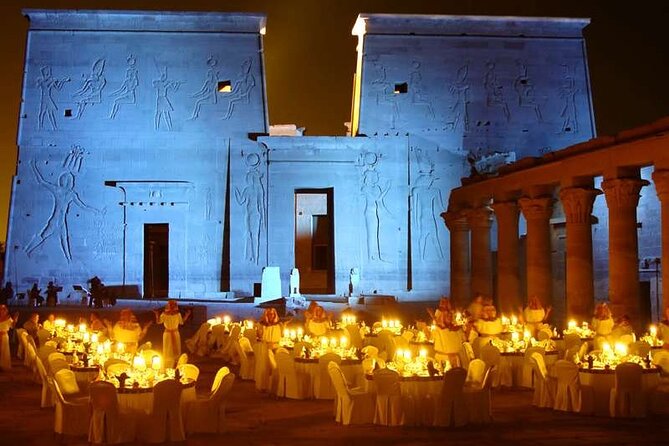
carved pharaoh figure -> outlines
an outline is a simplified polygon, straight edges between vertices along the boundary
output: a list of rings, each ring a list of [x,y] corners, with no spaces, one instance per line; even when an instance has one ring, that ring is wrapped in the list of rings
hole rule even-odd
[[[81,86],[73,95],[78,107],[77,112],[77,119],[81,118],[88,105],[100,104],[102,100],[102,92],[106,84],[106,80],[104,76],[105,59],[98,59],[93,65],[89,74],[85,76]]]
[[[191,96],[196,99],[194,109],[190,118],[192,120],[198,119],[202,105],[207,104],[217,104],[218,97],[217,93],[219,72],[215,69],[218,63],[217,59],[212,56],[211,55],[207,61],[208,70],[207,70],[203,84],[199,91],[198,91]]]
[[[506,121],[510,121],[510,112],[506,100],[504,96],[503,87],[497,78],[495,64],[495,63],[489,60],[486,64],[487,71],[484,76],[484,86],[486,93],[486,104],[488,107],[495,106],[500,107],[504,114]]]
[[[246,259],[250,262],[258,264],[260,251],[260,238],[261,230],[265,222],[265,191],[262,182],[262,175],[255,167],[260,163],[260,157],[256,154],[249,154],[246,161],[250,168],[246,175],[246,186],[241,190],[235,187],[235,197],[238,204],[244,208],[244,218],[246,230],[245,251]]]
[[[390,180],[387,180],[383,186],[379,184],[379,176],[376,171],[369,169],[363,175],[363,185],[361,189],[362,194],[365,200],[364,211],[367,240],[367,247],[368,259],[373,260],[384,261],[381,248],[381,229],[382,213],[391,214],[385,204],[385,197],[391,186]]]
[[[169,99],[168,94],[171,91],[176,91],[180,88],[181,82],[168,80],[167,75],[167,68],[165,67],[160,74],[160,79],[154,80],[153,84],[157,94],[156,105],[156,109],[154,117],[154,129],[159,130],[161,121],[164,121],[168,130],[172,130],[172,124],[171,113],[174,109]]]
[[[518,60],[519,71],[520,71],[519,75],[514,82],[514,88],[518,95],[518,105],[521,107],[526,107],[531,108],[534,110],[537,122],[542,122],[543,120],[539,104],[536,99],[535,94],[534,85],[532,79],[529,77],[526,65],[522,62]]]
[[[236,104],[241,103],[246,104],[250,104],[250,94],[256,84],[255,77],[251,71],[252,65],[252,58],[247,58],[242,64],[240,72],[232,88],[232,91],[227,98],[229,102],[227,110],[222,119],[226,120],[230,118],[234,111]]]
[[[444,258],[441,239],[440,238],[440,226],[438,217],[445,207],[441,192],[435,183],[438,178],[434,177],[433,163],[422,153],[421,149],[417,149],[416,152],[419,166],[423,166],[420,170],[417,178],[411,191],[412,209],[412,214],[414,218],[414,224],[417,231],[419,256],[421,260],[426,260],[428,247],[431,241],[440,260]]]
[[[465,64],[458,69],[455,83],[451,86],[449,90],[455,101],[451,104],[450,109],[452,113],[451,127],[454,131],[461,123],[465,131],[469,131],[469,93],[470,85],[468,79],[468,64]]]
[[[569,65],[563,65],[563,76],[559,94],[563,101],[563,105],[560,114],[563,119],[561,131],[564,132],[578,132],[578,125],[577,112],[575,100],[576,94],[578,90],[575,79],[572,75]]]
[[[68,78],[57,79],[52,76],[52,71],[50,66],[43,66],[40,70],[41,76],[36,81],[37,85],[40,89],[40,104],[38,116],[38,129],[43,129],[44,121],[45,117],[47,119],[53,130],[57,130],[57,125],[55,117],[58,109],[53,98],[53,92],[61,90],[65,83],[71,80]]]
[[[115,99],[114,100],[109,117],[111,119],[115,119],[121,104],[136,104],[136,90],[139,84],[138,71],[136,67],[136,59],[132,54],[128,56],[127,61],[128,68],[126,70],[125,78],[121,86],[115,91],[110,94]]]

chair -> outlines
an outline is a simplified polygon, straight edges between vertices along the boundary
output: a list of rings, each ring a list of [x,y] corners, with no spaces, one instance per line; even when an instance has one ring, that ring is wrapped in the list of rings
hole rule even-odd
[[[47,379],[55,398],[54,427],[54,432],[60,436],[84,436],[88,434],[90,419],[89,404],[88,399],[79,399],[71,400],[63,395],[57,382],[49,376]]]
[[[43,346],[47,340],[48,341],[51,337],[51,332],[42,328],[40,328],[37,333],[37,336],[39,343],[40,346]]]
[[[153,389],[153,403],[151,411],[144,416],[141,424],[142,428],[137,432],[142,441],[149,443],[162,443],[166,441],[176,442],[185,440],[180,401],[183,385],[175,380],[168,379],[157,383]]]
[[[81,390],[77,382],[75,373],[68,368],[58,370],[54,375],[54,381],[58,384],[59,388],[63,395],[68,396],[81,395]]]
[[[642,380],[643,370],[640,365],[633,363],[622,363],[617,366],[615,370],[615,387],[611,389],[610,396],[609,410],[611,417],[632,417],[636,418],[645,417],[646,413],[646,399],[642,387]]]
[[[402,332],[401,337],[403,337],[408,342],[409,342],[413,339],[414,335],[413,331],[405,330],[406,331]]]
[[[477,386],[473,385],[465,386],[463,390],[464,399],[467,410],[468,422],[474,424],[486,424],[492,422],[491,398],[492,394],[491,390],[496,368],[494,367],[485,370],[482,382]]]
[[[373,372],[376,395],[375,413],[373,423],[388,426],[395,426],[404,424],[404,419],[402,407],[402,398],[400,386],[400,375],[395,371],[386,368],[382,369],[378,369]]]
[[[130,365],[127,361],[119,358],[111,358],[104,362],[103,367],[105,371],[105,372],[109,373],[108,371],[109,367],[115,364],[122,364],[129,369]]]
[[[459,367],[455,367],[444,373],[444,381],[441,394],[436,401],[436,405],[434,411],[434,425],[448,427],[452,426],[456,427],[465,425],[467,422],[467,410],[463,393],[463,389],[467,374],[466,369]]]
[[[334,353],[327,353],[319,358],[318,365],[318,373],[316,374],[313,386],[314,392],[314,397],[317,399],[334,399],[335,395],[335,390],[332,382],[329,376],[328,365],[330,362],[334,362],[339,365],[341,362],[341,357]]]
[[[374,402],[371,394],[359,388],[349,388],[344,377],[343,373],[336,362],[330,362],[328,365],[328,372],[337,395],[337,399],[335,420],[345,425],[356,424],[363,424],[372,423],[374,416]]]
[[[135,441],[136,429],[136,416],[134,413],[121,411],[118,402],[117,390],[113,384],[103,381],[92,382],[89,388],[91,412],[90,425],[88,432],[88,440],[92,443],[101,443],[110,444],[130,442]]]
[[[348,325],[345,327],[349,335],[350,342],[351,346],[359,349],[363,349],[363,340],[361,335],[360,330],[357,325]]]
[[[589,386],[580,385],[578,365],[565,360],[558,360],[552,369],[556,377],[556,389],[554,405],[554,410],[578,412],[588,414],[593,413],[594,405],[594,396],[593,389]]]
[[[209,332],[211,327],[208,322],[203,322],[200,326],[194,335],[190,338],[185,341],[185,345],[189,352],[192,354],[200,356],[206,356],[209,352]]]
[[[473,349],[471,343],[464,341],[462,345],[460,352],[458,353],[460,358],[460,363],[463,368],[468,368],[470,363],[475,357]]]
[[[181,365],[177,367],[179,369],[181,376],[193,381],[197,381],[200,374],[200,370],[196,365],[187,363]]]
[[[31,370],[33,378],[36,382],[40,382],[39,374],[36,368],[35,362],[37,357],[35,345],[30,336],[26,336],[27,341],[25,345],[25,356],[24,365]]]
[[[255,386],[258,391],[265,391],[271,389],[271,373],[272,371],[269,360],[269,350],[267,346],[264,342],[256,342],[253,346],[254,356],[255,360],[254,373]]]
[[[16,334],[19,341],[17,351],[17,357],[20,359],[24,359],[25,351],[25,345],[26,341],[24,336],[28,334],[27,333],[25,329],[21,328],[17,328],[16,330]]]
[[[254,380],[255,360],[253,354],[253,350],[248,339],[244,337],[242,337],[234,341],[232,341],[239,360],[239,375],[242,380]]]
[[[289,352],[278,351],[275,356],[277,365],[278,381],[278,387],[277,396],[295,399],[305,399],[308,394],[307,390],[308,382],[306,378],[303,374],[299,374],[296,370],[294,359]]]
[[[36,366],[42,382],[41,400],[40,407],[43,408],[49,407],[53,407],[55,403],[54,398],[55,398],[51,391],[51,387],[48,382],[48,375],[46,370],[41,359],[38,356],[36,359]]]
[[[488,369],[487,365],[483,360],[479,359],[474,359],[468,363],[467,374],[465,382],[465,386],[468,387],[481,388]]]
[[[488,343],[480,347],[480,358],[485,362],[488,367],[497,367],[498,372],[495,376],[493,387],[496,388],[502,385],[510,387],[512,386],[512,370],[509,363],[507,361],[503,361],[499,349],[493,345]]]
[[[269,393],[278,397],[279,377],[278,368],[274,352],[270,349],[268,349],[267,354],[268,363],[269,367],[269,385],[268,389]]]
[[[36,352],[37,357],[41,360],[43,364],[48,361],[48,356],[52,353],[58,352],[55,346],[42,344],[42,346],[37,349]]]
[[[225,341],[215,354],[221,357],[231,362],[235,354],[235,349],[234,342],[240,338],[241,327],[237,324],[232,326],[229,334],[226,338]]]
[[[533,368],[532,364],[530,360],[531,356],[535,353],[539,354],[543,357],[545,352],[544,348],[540,347],[527,347],[524,354],[522,367],[520,371],[519,382],[520,387],[529,388],[534,388],[535,385],[534,380],[533,372]]]
[[[231,389],[235,379],[235,375],[229,372],[228,367],[222,367],[218,372],[213,384],[211,392],[206,398],[198,398],[197,400],[191,401],[186,405],[186,433],[220,433],[224,430],[225,422],[225,412],[226,398]]]
[[[137,353],[142,355],[148,367],[150,367],[154,356],[157,356],[165,360],[165,359],[160,352],[153,349],[145,349],[140,352],[139,350]],[[173,364],[164,363],[164,367],[168,368],[172,368]]]
[[[564,344],[565,350],[567,350],[575,346],[580,347],[582,343],[581,339],[579,335],[575,333],[568,333],[564,335]]]
[[[378,348],[372,345],[364,346],[361,350],[365,357],[374,358],[378,357],[379,352]]]
[[[66,359],[65,355],[59,352],[52,352],[47,357],[48,371],[52,376],[56,374],[59,370],[64,369],[69,369],[69,365]]]
[[[189,360],[187,353],[182,353],[177,359],[175,366],[175,368],[178,368],[180,366],[188,363],[188,358]]]
[[[385,354],[385,360],[391,361],[394,359],[396,347],[394,340],[394,334],[388,330],[382,330],[378,335],[379,355]]]
[[[533,405],[542,408],[554,408],[556,386],[557,384],[555,378],[548,375],[544,359],[544,357],[538,353],[534,353],[530,357],[534,372],[534,382],[535,384],[533,398]]]
[[[669,351],[662,350],[660,351],[654,351],[652,354],[652,361],[656,366],[660,368],[660,384],[669,384]]]

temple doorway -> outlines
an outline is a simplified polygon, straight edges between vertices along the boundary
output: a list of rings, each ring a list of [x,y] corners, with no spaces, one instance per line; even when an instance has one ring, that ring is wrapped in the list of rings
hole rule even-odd
[[[161,298],[168,297],[169,285],[169,224],[144,224],[144,298]]]

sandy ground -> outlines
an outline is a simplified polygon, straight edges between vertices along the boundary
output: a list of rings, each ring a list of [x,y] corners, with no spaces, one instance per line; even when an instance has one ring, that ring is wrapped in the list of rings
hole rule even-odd
[[[627,420],[582,416],[531,407],[532,392],[517,390],[500,390],[493,393],[493,424],[485,426],[470,426],[454,429],[417,427],[341,426],[334,422],[332,401],[298,401],[275,398],[256,391],[253,382],[236,380],[230,395],[227,410],[227,431],[220,435],[193,435],[186,440],[187,445],[414,445],[437,444],[480,446],[508,444],[521,445],[669,445],[669,423],[665,418],[651,417],[641,420]],[[60,440],[53,436],[53,409],[39,409],[40,386],[33,382],[20,361],[15,360],[11,372],[0,372],[0,445],[37,445],[44,446],[60,444]],[[204,394],[209,390],[215,371],[225,364],[218,358],[195,358],[190,360],[202,369],[197,391]],[[148,336],[160,350],[161,329],[153,326]],[[190,324],[182,329],[184,339],[197,328],[197,324]],[[86,439],[66,438],[67,444],[87,444]]]

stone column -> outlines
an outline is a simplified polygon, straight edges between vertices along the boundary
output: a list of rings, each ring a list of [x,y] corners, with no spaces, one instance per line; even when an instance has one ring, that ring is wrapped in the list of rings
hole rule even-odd
[[[594,202],[597,195],[602,194],[599,190],[586,187],[571,187],[560,190],[560,197],[566,218],[566,288],[567,318],[582,321],[588,321],[592,317],[594,306],[594,282],[591,216]]]
[[[463,307],[467,305],[470,299],[470,268],[469,229],[465,213],[461,211],[449,211],[441,214],[450,233],[450,294],[453,304],[459,307]]]
[[[638,240],[636,210],[638,204],[640,188],[649,183],[638,178],[616,178],[604,180],[602,184],[608,208],[609,220],[609,294],[610,306],[615,318],[627,314],[632,320],[636,328],[640,328],[639,282],[638,265]]]
[[[488,297],[492,297],[492,253],[490,247],[490,229],[492,225],[492,209],[486,206],[472,209],[467,211],[467,219],[471,232],[471,289],[474,294],[479,293]]]
[[[661,261],[662,285],[662,309],[661,318],[664,318],[665,311],[669,306],[669,170],[655,170],[652,176],[658,197],[661,203],[661,219],[662,231],[661,238],[662,242]]]
[[[552,273],[550,229],[549,222],[553,209],[553,197],[522,198],[518,201],[527,223],[526,254],[527,296],[537,296],[544,306],[552,305]]]
[[[513,201],[497,202],[492,205],[497,221],[498,250],[497,255],[497,297],[501,312],[506,314],[515,313],[522,304],[520,288],[519,263],[519,239],[518,235],[519,227],[519,210],[517,202]]]

